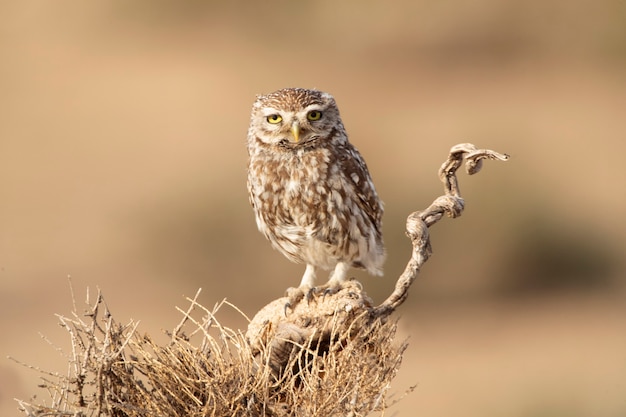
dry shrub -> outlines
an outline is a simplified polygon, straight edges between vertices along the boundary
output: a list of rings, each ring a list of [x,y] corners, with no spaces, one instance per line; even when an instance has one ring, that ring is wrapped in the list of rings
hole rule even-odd
[[[344,416],[364,416],[375,410],[384,410],[387,405],[385,399],[392,379],[398,370],[406,344],[394,345],[396,323],[380,319],[367,322],[364,314],[354,319],[347,334],[344,326],[329,327],[331,336],[322,344],[314,336],[292,351],[285,367],[279,372],[273,371],[269,365],[273,348],[257,345],[254,349],[242,333],[220,325],[216,317],[219,309],[230,304],[223,302],[211,312],[193,299],[181,322],[170,334],[170,342],[161,347],[150,336],[139,334],[136,323],[121,324],[116,321],[107,308],[102,295],[98,293],[96,300],[81,314],[75,308],[70,317],[59,317],[60,322],[71,338],[68,375],[45,374],[42,386],[49,392],[49,404],[20,401],[20,408],[29,416]]]

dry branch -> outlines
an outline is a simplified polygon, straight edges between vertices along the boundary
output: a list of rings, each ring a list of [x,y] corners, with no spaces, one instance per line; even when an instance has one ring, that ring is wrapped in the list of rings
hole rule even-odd
[[[70,336],[72,350],[68,357],[68,375],[54,374],[30,367],[44,374],[42,387],[49,392],[49,403],[18,400],[19,407],[27,416],[104,416],[108,417],[181,416],[364,416],[373,411],[386,409],[390,384],[399,368],[406,343],[394,344],[396,323],[388,317],[407,298],[408,290],[432,252],[427,229],[445,215],[459,217],[464,207],[455,173],[465,160],[467,173],[474,174],[480,170],[483,159],[507,160],[508,156],[488,150],[479,150],[469,143],[454,146],[438,173],[446,191],[425,210],[412,213],[407,220],[407,233],[413,244],[412,255],[392,294],[380,306],[375,306],[357,281],[348,281],[336,294],[316,295],[295,305],[290,314],[285,314],[286,297],[275,300],[259,311],[249,323],[246,335],[221,325],[216,317],[218,310],[230,305],[224,301],[210,311],[197,302],[198,292],[186,310],[179,310],[184,317],[170,334],[170,341],[162,347],[149,336],[137,334],[137,323],[118,324],[110,313],[99,290],[95,302],[87,299],[85,313],[79,313],[75,302],[71,317],[59,316],[60,322]]]

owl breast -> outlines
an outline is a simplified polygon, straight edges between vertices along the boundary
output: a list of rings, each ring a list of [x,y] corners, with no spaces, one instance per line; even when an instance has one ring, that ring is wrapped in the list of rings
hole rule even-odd
[[[362,203],[356,189],[360,177],[344,171],[341,164],[342,158],[331,149],[324,147],[309,149],[266,149],[258,145],[255,152],[251,152],[249,171],[261,175],[249,175],[248,184],[251,202],[254,208],[258,229],[269,239],[273,246],[292,261],[310,264],[325,269],[331,269],[339,262],[347,262],[357,267],[366,268],[376,273],[380,267],[372,253],[381,252],[381,237],[375,232],[379,228],[358,207]]]

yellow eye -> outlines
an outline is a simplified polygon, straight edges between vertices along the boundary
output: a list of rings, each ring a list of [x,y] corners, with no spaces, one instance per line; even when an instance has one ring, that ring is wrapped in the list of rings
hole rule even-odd
[[[321,118],[322,114],[322,111],[312,110],[307,115],[308,120],[313,121],[319,120]]]
[[[267,117],[267,121],[272,124],[277,124],[281,122],[282,121],[282,117],[280,115],[276,114],[273,114]]]

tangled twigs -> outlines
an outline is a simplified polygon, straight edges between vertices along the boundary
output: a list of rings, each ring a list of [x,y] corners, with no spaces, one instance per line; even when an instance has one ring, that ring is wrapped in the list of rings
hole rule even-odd
[[[453,146],[448,157],[439,170],[439,177],[444,184],[445,194],[439,197],[425,210],[413,212],[407,217],[406,232],[412,243],[412,255],[404,271],[397,281],[394,291],[383,303],[375,307],[360,285],[354,281],[347,283],[342,290],[331,296],[318,297],[310,302],[300,302],[289,315],[284,315],[283,308],[287,300],[283,298],[276,300],[265,307],[252,319],[246,334],[253,350],[271,349],[273,353],[270,365],[273,370],[280,372],[292,358],[294,350],[304,342],[317,346],[332,344],[331,334],[340,335],[349,338],[351,333],[346,329],[358,321],[360,327],[367,327],[384,320],[407,299],[409,288],[416,278],[422,266],[429,258],[432,252],[428,229],[446,214],[453,218],[460,216],[464,208],[464,201],[461,197],[456,172],[465,162],[467,174],[476,174],[482,167],[482,159],[488,159],[506,161],[509,157],[491,150],[477,149],[474,145],[466,143]]]

